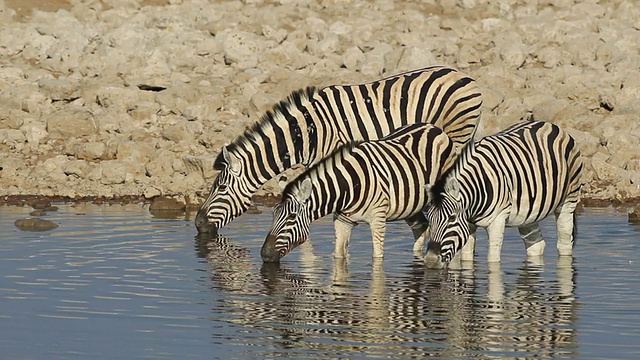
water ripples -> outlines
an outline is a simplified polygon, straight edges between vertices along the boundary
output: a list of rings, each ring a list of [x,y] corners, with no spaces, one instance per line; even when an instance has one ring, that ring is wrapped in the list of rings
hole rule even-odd
[[[549,244],[543,262],[527,262],[516,230],[507,234],[501,264],[486,264],[486,241],[479,237],[477,260],[450,271],[427,271],[412,253],[410,232],[404,223],[389,224],[384,261],[372,261],[368,228],[356,227],[347,262],[332,259],[333,229],[330,220],[322,220],[312,225],[312,239],[285,257],[281,264],[262,264],[258,253],[271,219],[269,212],[245,215],[225,229],[226,237],[197,237],[190,218],[173,219],[154,218],[142,206],[60,206],[60,210],[47,216],[61,227],[51,232],[29,233],[18,231],[11,223],[29,212],[22,208],[0,208],[0,313],[0,346],[6,356],[17,358],[140,358],[200,358],[205,357],[256,358],[283,356],[309,358],[395,358],[427,356],[450,358],[598,358],[610,353],[619,358],[636,358],[640,351],[634,340],[640,335],[637,325],[640,321],[637,228],[626,224],[626,219],[611,211],[588,211],[582,218],[575,259],[556,258],[553,223],[542,224]]]

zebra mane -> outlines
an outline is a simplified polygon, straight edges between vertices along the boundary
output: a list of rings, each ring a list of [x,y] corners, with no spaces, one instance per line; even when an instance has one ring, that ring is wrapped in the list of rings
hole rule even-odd
[[[457,176],[462,168],[467,164],[475,149],[476,145],[474,140],[470,139],[466,145],[462,149],[451,166],[445,170],[432,186],[427,190],[430,192],[429,197],[430,201],[437,206],[441,204],[444,197],[446,183],[449,178]]]
[[[234,153],[238,147],[246,148],[257,139],[261,137],[260,134],[274,125],[280,116],[288,112],[291,108],[298,107],[302,107],[303,102],[310,101],[317,93],[319,88],[311,86],[293,91],[289,96],[274,105],[271,110],[267,110],[265,114],[256,122],[244,131],[244,133],[236,138],[233,142],[227,145],[227,151]],[[225,162],[220,151],[214,163],[214,169],[219,170],[224,168]]]
[[[292,192],[294,186],[302,180],[307,177],[314,172],[319,171],[319,168],[325,166],[326,161],[331,161],[335,163],[335,159],[342,158],[347,154],[351,153],[353,149],[365,141],[360,141],[354,140],[342,145],[337,148],[329,155],[319,162],[307,168],[307,169],[286,185],[282,192],[282,197],[283,199],[287,196]]]

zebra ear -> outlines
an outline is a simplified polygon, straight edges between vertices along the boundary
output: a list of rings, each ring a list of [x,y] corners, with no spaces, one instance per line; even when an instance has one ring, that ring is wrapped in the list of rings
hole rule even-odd
[[[226,146],[225,145],[222,149],[222,154],[225,161],[227,163],[230,170],[232,174],[238,175],[240,174],[241,166],[241,162],[236,156],[232,154],[228,151]]]
[[[303,202],[304,202],[310,197],[312,188],[311,180],[308,178],[306,178],[299,184],[294,194],[294,195],[298,201]]]
[[[424,187],[425,190],[427,195],[427,203],[430,204],[434,202],[434,198],[432,188],[433,188],[433,184],[428,184],[424,185]]]
[[[280,177],[278,184],[281,191],[285,191],[284,190],[287,184],[287,178],[285,176],[281,176],[283,177]]]
[[[458,199],[460,194],[460,187],[459,183],[455,177],[456,176],[448,176],[446,180],[444,188],[445,192],[446,193],[452,197]]]

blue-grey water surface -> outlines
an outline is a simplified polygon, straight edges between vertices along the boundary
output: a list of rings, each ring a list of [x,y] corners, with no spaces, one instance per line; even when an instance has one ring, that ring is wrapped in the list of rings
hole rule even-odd
[[[223,237],[198,239],[190,215],[172,219],[153,216],[142,205],[108,206],[57,204],[60,209],[45,216],[60,226],[49,232],[22,232],[12,222],[28,216],[29,208],[0,206],[0,359],[236,359],[285,357],[298,358],[408,358],[429,356],[444,358],[507,358],[640,359],[640,226],[627,224],[627,215],[610,209],[587,209],[578,217],[579,233],[573,259],[558,259],[555,247],[555,223],[550,219],[542,224],[548,242],[543,263],[527,263],[516,229],[507,230],[500,264],[487,266],[485,233],[481,230],[475,261],[458,270],[426,271],[413,255],[410,229],[402,222],[389,224],[383,261],[372,262],[370,237],[366,225],[354,229],[348,262],[333,260],[333,228],[329,218],[313,223],[311,240],[284,257],[280,265],[263,265],[258,253],[271,220],[271,211],[243,215],[222,231]]]

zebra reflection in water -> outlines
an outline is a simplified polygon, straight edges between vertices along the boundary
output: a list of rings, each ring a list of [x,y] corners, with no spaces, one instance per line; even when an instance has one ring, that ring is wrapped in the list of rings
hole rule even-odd
[[[263,264],[245,248],[233,244],[230,239],[213,242],[208,258],[211,268],[213,288],[220,291],[212,311],[212,319],[239,325],[248,333],[259,334],[262,355],[271,356],[308,351],[327,357],[338,357],[349,351],[358,351],[364,356],[385,356],[404,357],[427,356],[462,357],[505,354],[521,357],[551,358],[572,353],[576,347],[575,324],[578,304],[575,298],[575,272],[571,258],[560,258],[554,273],[553,266],[525,263],[516,269],[504,272],[497,263],[489,266],[464,262],[459,270],[425,270],[421,260],[390,271],[383,262],[374,260],[371,267],[350,267],[346,259],[338,259],[330,266],[314,255],[311,244],[304,244],[300,249],[303,254],[296,271],[284,264]]]
[[[534,355],[538,358],[555,358],[561,355],[572,355],[577,347],[577,337],[574,323],[577,318],[578,305],[575,296],[575,270],[572,257],[559,257],[555,271],[556,280],[548,285],[543,279],[544,265],[527,262],[519,270],[518,279],[514,282],[503,282],[503,272],[499,263],[489,263],[488,279],[489,283],[485,312],[486,328],[480,331],[486,351],[507,352],[516,356],[529,357]]]
[[[210,267],[211,281],[222,290],[228,292],[245,292],[256,288],[251,284],[255,282],[255,267],[252,263],[252,257],[248,248],[234,244],[232,240],[226,237],[220,236],[209,236],[200,234],[195,237],[195,248],[197,256],[206,260]]]

